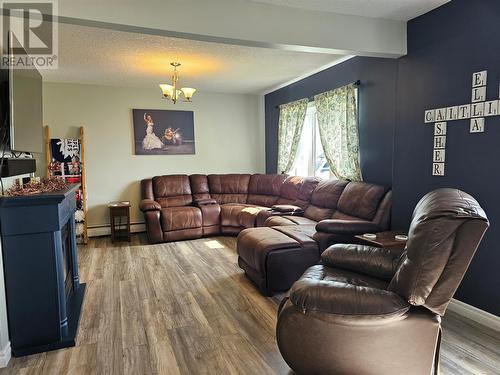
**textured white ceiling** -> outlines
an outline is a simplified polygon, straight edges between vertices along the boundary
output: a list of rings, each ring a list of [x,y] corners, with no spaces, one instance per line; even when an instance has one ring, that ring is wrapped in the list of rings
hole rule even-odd
[[[117,31],[65,24],[60,24],[59,33],[59,69],[51,71],[47,70],[41,73],[46,81],[81,83],[137,87],[156,87],[160,83],[169,82],[172,73],[170,62],[179,61],[182,65],[180,69],[180,85],[194,87],[205,92],[251,93],[260,93],[344,57],[340,55],[335,55],[295,52],[271,49],[239,46]]]
[[[450,1],[451,0],[246,0],[250,1],[300,8],[304,9],[353,15],[406,21],[423,14]]]

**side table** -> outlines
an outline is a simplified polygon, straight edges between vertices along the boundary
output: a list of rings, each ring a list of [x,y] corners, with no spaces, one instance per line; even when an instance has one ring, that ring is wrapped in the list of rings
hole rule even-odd
[[[402,252],[406,245],[406,241],[398,240],[394,239],[396,235],[406,235],[406,233],[401,231],[388,231],[384,232],[374,233],[376,236],[376,238],[366,238],[363,234],[354,236],[359,240],[361,240],[364,244],[377,247],[385,248],[395,252]]]
[[[125,239],[130,243],[130,202],[126,201],[120,202],[112,202],[108,205],[110,217],[111,236],[112,244],[118,239]]]

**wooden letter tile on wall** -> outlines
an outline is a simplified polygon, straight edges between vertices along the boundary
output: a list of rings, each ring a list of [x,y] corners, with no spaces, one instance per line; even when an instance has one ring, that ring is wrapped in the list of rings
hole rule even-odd
[[[446,146],[446,136],[435,136],[434,139],[434,148],[437,149],[444,149]]]
[[[493,100],[495,101],[489,101],[485,102],[484,107],[484,116],[496,116],[498,113],[499,101],[497,100]]]
[[[487,72],[485,69],[484,71],[473,73],[472,78],[472,87],[474,87],[485,86],[487,82]]]
[[[433,167],[432,174],[435,176],[444,176],[445,172],[445,164],[443,163],[433,163],[432,169]]]
[[[483,101],[487,100],[486,99],[486,86],[482,86],[482,87],[473,88],[472,91],[472,99],[471,99],[473,103]]]
[[[428,110],[426,111],[425,112],[425,123],[430,123],[434,122],[435,116],[435,110]]]
[[[439,123],[435,123],[434,131],[434,135],[438,136],[439,135],[446,135],[447,127],[447,123],[445,122],[437,122]]]
[[[436,163],[440,162],[443,163],[445,162],[445,150],[443,149],[437,149],[433,151],[433,162]]]
[[[446,108],[438,108],[440,109],[436,109],[435,116],[435,121],[438,122],[445,121],[446,119]]]
[[[485,119],[483,118],[474,118],[469,121],[471,121],[470,126],[470,133],[479,133],[484,132],[484,127]]]
[[[453,107],[448,107],[446,110],[446,121],[455,120],[458,118],[458,106],[451,106]]]
[[[458,111],[458,119],[466,119],[470,118],[470,112],[471,108],[470,104],[466,105],[463,105],[459,106]]]
[[[471,116],[472,118],[477,117],[482,117],[484,114],[484,102],[479,102],[481,103],[473,103],[471,106]]]

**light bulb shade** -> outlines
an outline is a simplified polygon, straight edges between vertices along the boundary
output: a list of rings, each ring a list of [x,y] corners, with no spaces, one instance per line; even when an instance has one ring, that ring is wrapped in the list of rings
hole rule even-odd
[[[191,88],[185,87],[180,89],[182,90],[182,91],[186,100],[190,101],[193,95],[196,91],[196,89],[195,88]]]
[[[163,96],[167,98],[172,98],[173,94],[173,86],[168,84],[160,84],[159,86],[162,91]]]

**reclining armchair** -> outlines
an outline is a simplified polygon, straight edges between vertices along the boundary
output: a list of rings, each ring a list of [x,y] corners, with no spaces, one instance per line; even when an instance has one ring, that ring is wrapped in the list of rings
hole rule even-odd
[[[414,210],[406,249],[398,255],[386,249],[359,245],[332,245],[322,255],[322,264],[310,267],[294,285],[280,306],[278,314],[277,335],[278,346],[285,360],[294,371],[301,374],[437,374],[439,369],[439,352],[441,337],[441,318],[460,283],[477,248],[489,224],[484,212],[472,196],[455,189],[438,189],[424,196]]]

